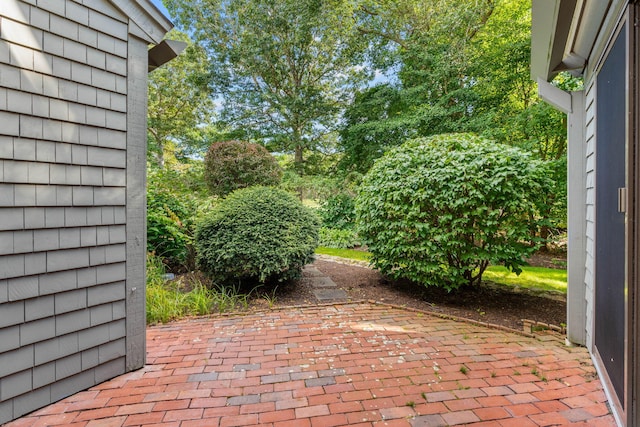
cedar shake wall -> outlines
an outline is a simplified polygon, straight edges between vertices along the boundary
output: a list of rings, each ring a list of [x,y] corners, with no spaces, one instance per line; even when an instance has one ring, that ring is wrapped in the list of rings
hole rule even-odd
[[[145,254],[144,191],[147,43],[130,35],[129,20],[107,0],[3,0],[0,9],[0,424],[132,369],[140,368],[144,361],[144,258]],[[136,141],[126,133],[132,128]],[[126,188],[128,181],[139,188]]]

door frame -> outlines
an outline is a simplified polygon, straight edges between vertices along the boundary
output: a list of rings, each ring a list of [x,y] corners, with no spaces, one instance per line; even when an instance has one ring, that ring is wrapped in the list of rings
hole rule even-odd
[[[628,37],[627,61],[628,65],[627,78],[629,87],[628,92],[628,101],[627,171],[627,219],[626,223],[627,233],[626,243],[627,263],[627,342],[626,349],[627,361],[625,393],[626,421],[628,426],[635,426],[640,425],[640,418],[638,397],[640,393],[640,333],[640,229],[640,210],[637,205],[640,200],[640,116],[640,52],[640,29],[636,21],[640,18],[640,5],[638,1],[632,1],[627,14],[631,34]]]
[[[640,76],[640,64],[636,50],[640,45],[640,30],[635,24],[640,11],[639,3],[634,0],[629,3],[610,36],[594,70],[596,79],[614,44],[620,36],[625,38],[626,46],[625,83],[625,110],[627,114],[625,120],[625,180],[626,196],[623,201],[625,205],[624,268],[624,291],[625,299],[623,367],[624,391],[621,399],[618,398],[596,346],[596,336],[592,341],[590,350],[598,373],[616,420],[623,426],[632,426],[639,425],[638,406],[635,396],[640,396],[639,360],[640,348],[640,339],[635,339],[636,331],[640,331],[640,302],[638,298],[640,287],[638,281],[640,269],[640,228],[636,226],[640,220],[640,211],[635,204],[640,198],[640,186],[637,181],[640,177],[640,129],[640,119],[636,113],[640,108],[640,85],[635,76]],[[600,321],[598,314],[594,312],[592,331],[596,332],[595,323]],[[596,85],[596,101],[600,90]],[[594,287],[594,293],[598,292],[597,282]],[[598,163],[596,159],[596,176],[598,173]],[[594,311],[597,298],[594,294]],[[596,213],[598,209],[597,203],[595,207]],[[598,227],[596,214],[596,228]]]

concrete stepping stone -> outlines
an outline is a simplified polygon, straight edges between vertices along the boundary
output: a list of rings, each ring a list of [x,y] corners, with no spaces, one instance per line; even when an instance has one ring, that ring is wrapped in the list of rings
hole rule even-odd
[[[319,271],[317,268],[310,265],[308,265],[303,268],[303,275],[307,276],[308,277],[320,277],[325,276],[325,274]]]
[[[313,288],[336,288],[337,284],[330,278],[326,276],[317,276],[319,277],[315,277],[311,278],[311,284]]]
[[[317,289],[313,291],[315,296],[319,302],[329,302],[346,301],[348,298],[347,294],[344,290],[335,288],[320,288],[322,289]]]
[[[333,302],[343,302],[348,300],[348,294],[343,290],[338,288],[337,284],[329,277],[311,265],[306,265],[303,270],[303,274],[310,283],[313,290],[313,293],[318,302],[322,303]]]

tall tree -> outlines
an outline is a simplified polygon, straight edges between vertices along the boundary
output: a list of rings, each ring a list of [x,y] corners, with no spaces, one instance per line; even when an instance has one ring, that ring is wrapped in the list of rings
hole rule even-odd
[[[186,34],[173,30],[166,37],[170,39],[188,42],[186,49],[175,59],[150,73],[148,84],[149,105],[148,110],[148,161],[162,168],[168,160],[187,155],[203,154],[208,146],[210,135],[214,131],[211,124],[214,106],[207,83],[208,69],[206,53],[197,45],[192,43]]]
[[[366,173],[376,160],[389,148],[399,145],[417,134],[412,121],[406,119],[405,110],[411,105],[404,99],[401,89],[391,84],[387,83],[372,87],[357,93],[353,102],[345,112],[343,118],[343,125],[340,131],[339,146],[343,154],[339,164],[341,169]]]
[[[363,66],[365,41],[358,35],[353,18],[355,3],[350,0],[165,0],[168,9],[208,52],[211,62],[211,87],[222,103],[222,118],[232,127],[243,129],[249,137],[260,140],[273,150],[294,152],[297,171],[302,171],[305,151],[315,148],[327,134],[335,130],[342,110],[351,97],[354,89],[370,77]]]
[[[341,166],[346,169],[365,172],[387,148],[401,143],[411,137],[451,132],[479,131],[483,124],[476,119],[478,95],[474,90],[473,78],[470,74],[470,46],[478,33],[494,13],[495,0],[477,0],[469,2],[460,2],[456,0],[364,0],[356,14],[358,30],[370,45],[370,62],[379,68],[392,71],[397,77],[393,82],[361,91],[346,111],[340,135],[340,145],[344,152]]]
[[[530,0],[480,0],[465,2],[438,0],[423,2],[416,0],[367,0],[359,12],[359,28],[363,35],[370,37],[378,48],[374,56],[380,66],[396,66],[398,79],[394,88],[373,88],[358,96],[347,111],[341,142],[346,154],[344,161],[349,161],[351,151],[374,155],[383,152],[379,148],[398,144],[390,135],[426,136],[445,132],[475,132],[499,141],[529,149],[543,160],[563,158],[566,150],[566,139],[562,115],[547,107],[538,97],[535,82],[531,81],[529,70],[530,46]],[[378,114],[379,106],[387,106],[389,110]]]
[[[396,66],[398,81],[394,90],[374,88],[357,97],[355,103],[347,110],[345,125],[341,133],[341,145],[344,151],[343,168],[361,170],[363,157],[369,165],[388,148],[402,141],[394,135],[426,136],[448,132],[475,132],[500,142],[525,148],[544,161],[557,186],[548,195],[548,211],[543,213],[557,224],[564,223],[566,171],[566,126],[563,116],[538,98],[536,84],[530,78],[530,0],[478,0],[463,2],[440,0],[425,2],[418,0],[367,0],[359,14],[360,31],[373,40],[372,45],[382,47],[374,57],[381,66]],[[555,83],[564,89],[574,88],[579,83],[565,75]]]

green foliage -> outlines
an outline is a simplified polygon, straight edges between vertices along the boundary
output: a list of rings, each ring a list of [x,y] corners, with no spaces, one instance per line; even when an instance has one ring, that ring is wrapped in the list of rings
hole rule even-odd
[[[473,132],[498,142],[520,147],[532,153],[535,158],[549,162],[550,177],[555,181],[554,187],[547,196],[550,208],[541,213],[554,228],[566,223],[566,199],[563,194],[566,183],[566,172],[556,174],[556,166],[566,158],[566,116],[537,97],[536,83],[530,79],[530,46],[531,6],[529,0],[482,0],[471,2],[448,0],[429,2],[417,0],[365,0],[358,16],[362,34],[369,37],[377,50],[371,54],[380,62],[380,66],[391,65],[397,72],[397,80],[359,92],[345,113],[339,146],[344,154],[340,166],[344,170],[366,172],[377,158],[409,138],[452,132]],[[560,73],[552,83],[564,90],[579,90],[582,82],[566,73]]]
[[[296,195],[302,200],[311,200],[320,202],[340,192],[343,185],[341,180],[330,176],[314,175],[307,175],[301,176],[290,170],[284,172],[282,181],[280,187],[286,191]]]
[[[353,88],[359,86],[371,74],[362,67],[366,42],[359,37],[352,16],[358,3],[346,0],[229,0],[225,1],[197,0],[165,0],[166,6],[179,23],[205,47],[212,61],[210,85],[222,101],[222,117],[231,127],[243,129],[248,137],[267,140],[274,151],[294,152],[298,172],[302,174],[303,154],[305,150],[315,149],[336,127],[341,107],[350,99]]]
[[[341,192],[330,196],[321,203],[319,211],[323,226],[320,230],[319,237],[319,245],[331,248],[352,248],[361,245],[361,240],[355,230],[355,203],[354,196],[349,193]]]
[[[328,227],[336,229],[352,229],[355,224],[355,199],[351,194],[343,193],[339,193],[328,198],[321,204],[319,212],[324,227]]]
[[[168,261],[168,263],[175,265],[180,265],[186,261],[188,253],[188,246],[190,243],[190,238],[184,226],[175,213],[169,208],[167,204],[163,204],[161,208],[150,210],[147,215],[147,250],[152,251]],[[154,204],[157,200],[149,200]]]
[[[191,243],[191,228],[189,223],[185,223],[181,218],[192,218],[194,208],[177,194],[151,187],[147,193],[147,250],[167,260],[167,264],[176,265],[184,264],[189,253],[188,247]]]
[[[344,249],[356,247],[361,245],[361,240],[353,228],[345,229],[326,227],[321,227],[319,231],[319,240],[318,244],[321,246],[331,248],[342,248]]]
[[[339,146],[344,154],[339,165],[342,170],[355,171],[366,173],[376,159],[383,155],[388,148],[399,145],[407,139],[409,135],[413,135],[416,131],[406,119],[410,103],[405,100],[401,89],[390,84],[383,84],[357,92],[355,98],[343,115],[343,125],[340,131]]]
[[[269,283],[293,279],[300,275],[302,267],[312,260],[314,250],[317,244],[319,221],[315,214],[294,196],[284,190],[266,187],[257,186],[235,191],[218,204],[212,211],[198,226],[196,234],[196,242],[199,267],[213,278],[215,282],[222,285],[252,282],[259,284]]]
[[[366,148],[363,139],[371,138],[373,145],[384,149],[390,146],[397,145],[408,138],[449,132],[478,131],[481,126],[476,117],[479,112],[479,95],[475,89],[482,69],[473,67],[476,61],[473,52],[473,41],[499,7],[507,1],[482,0],[463,2],[455,0],[441,0],[433,2],[426,2],[419,0],[364,0],[357,16],[362,34],[371,40],[373,61],[381,67],[391,68],[398,79],[397,84],[392,87],[373,90],[361,98],[356,97],[356,104],[370,105],[372,109],[356,108],[356,112],[368,121],[348,120],[347,125],[356,127],[342,132],[346,138],[347,148],[357,147]],[[365,134],[357,135],[364,128],[372,131]],[[358,159],[347,153],[347,158]],[[376,152],[365,152],[368,156]]]
[[[196,160],[175,165],[170,168],[161,169],[152,165],[147,168],[147,187],[157,189],[155,190],[172,192],[190,200],[201,200],[208,197],[208,191],[204,182],[204,165],[202,161]]]
[[[531,230],[538,226],[535,220],[550,184],[541,165],[520,149],[494,143],[470,134],[446,134],[432,137],[411,140],[399,147],[391,150],[376,163],[365,177],[356,204],[358,231],[373,255],[372,264],[384,273],[396,278],[405,278],[431,286],[441,286],[450,290],[479,283],[483,273],[489,264],[500,264],[517,273],[524,262],[523,258],[535,249],[529,243]]]
[[[242,294],[237,287],[210,288],[200,281],[192,278],[188,286],[180,280],[167,281],[164,277],[165,270],[162,258],[148,254],[147,259],[146,313],[147,324],[165,323],[188,316],[205,315],[215,312],[221,313],[237,309],[247,309],[250,294]]]
[[[567,158],[564,156],[559,159],[545,162],[545,166],[547,170],[547,175],[553,182],[551,190],[547,195],[547,200],[543,206],[542,211],[543,217],[548,218],[548,226],[554,230],[566,230],[567,226]]]
[[[146,313],[147,323],[152,324],[166,322],[190,315],[203,315],[209,313],[213,305],[213,295],[211,291],[201,284],[197,284],[188,292],[181,289],[178,282],[166,282],[164,278],[165,269],[162,258],[148,254],[147,259]]]
[[[146,298],[146,315],[147,323],[152,324],[161,322],[165,323],[171,320],[181,317],[183,311],[180,307],[180,295],[171,292],[163,287],[163,282],[164,266],[161,258],[147,255],[147,275]]]
[[[149,74],[148,85],[148,161],[161,168],[168,164],[174,164],[188,155],[203,154],[203,140],[207,140],[217,132],[211,127],[213,104],[207,85],[208,63],[205,50],[191,42],[186,34],[173,30],[166,35],[167,39],[184,41],[188,45],[178,57]]]
[[[278,152],[278,154],[274,154],[283,170],[287,172],[295,173],[302,177],[310,175],[313,176],[329,176],[335,172],[337,163],[340,161],[341,154],[336,151],[337,142],[334,137],[331,142],[327,144],[327,147],[322,148],[318,147],[316,151],[307,152],[303,165],[302,170],[300,170],[293,154]]]
[[[147,286],[151,286],[160,284],[164,281],[164,277],[166,273],[166,269],[162,258],[148,252],[146,259],[146,282]]]
[[[282,175],[282,170],[277,161],[263,146],[243,141],[231,140],[213,143],[210,147],[205,158],[205,169],[204,178],[211,193],[220,196],[228,194],[237,189],[258,185],[273,186],[280,182]]]
[[[182,169],[148,169],[147,204],[147,250],[162,258],[166,264],[174,271],[183,269],[192,270],[195,266],[195,258],[192,244],[196,220],[200,215],[200,210],[212,203],[205,198],[206,190],[202,183],[202,167],[197,163],[193,165],[182,165]]]

